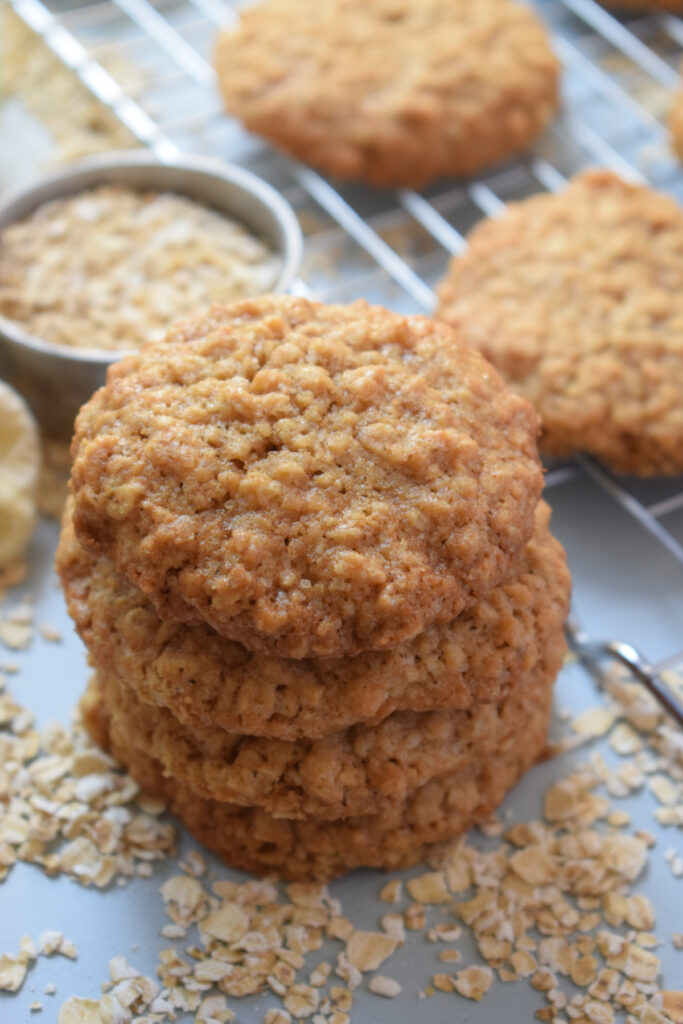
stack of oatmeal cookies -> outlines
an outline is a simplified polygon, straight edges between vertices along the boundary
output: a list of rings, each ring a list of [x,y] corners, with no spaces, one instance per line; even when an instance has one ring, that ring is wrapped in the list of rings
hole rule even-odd
[[[212,310],[112,367],[107,385],[82,409],[76,427],[72,492],[57,558],[69,608],[97,673],[82,706],[89,729],[125,764],[144,788],[162,794],[193,833],[234,867],[291,878],[327,878],[357,866],[399,867],[418,861],[431,848],[485,818],[544,749],[554,680],[563,658],[569,579],[562,549],[550,533],[536,446],[537,416],[449,326],[365,305],[326,306],[297,298],[268,296]]]

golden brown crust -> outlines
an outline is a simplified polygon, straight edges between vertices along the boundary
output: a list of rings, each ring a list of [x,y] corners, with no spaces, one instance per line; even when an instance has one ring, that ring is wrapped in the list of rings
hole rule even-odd
[[[377,185],[418,187],[442,175],[468,175],[526,149],[546,126],[558,105],[558,64],[543,26],[526,6],[504,0],[334,0],[311,4],[309,0],[271,0],[242,11],[238,26],[221,34],[215,54],[219,83],[227,109],[281,149],[336,176],[363,180]]]
[[[75,531],[85,545],[110,557],[118,569],[148,596],[163,619],[207,624],[247,647],[292,658],[334,656],[396,646],[423,631],[432,622],[447,622],[502,580],[529,539],[542,480],[535,442],[537,418],[528,404],[508,390],[496,372],[447,327],[421,317],[405,317],[368,305],[326,306],[297,298],[268,296],[214,309],[205,316],[172,329],[163,343],[151,344],[109,369],[108,382],[82,409],[76,424],[72,481]]]
[[[142,701],[167,706],[180,721],[194,731],[215,727],[234,732],[285,739],[317,739],[359,723],[373,724],[398,710],[469,709],[473,704],[500,700],[512,681],[534,667],[567,616],[570,582],[563,549],[549,532],[549,507],[541,501],[535,513],[536,530],[511,578],[450,624],[429,627],[426,632],[394,651],[365,653],[352,658],[291,661],[251,652],[202,625],[191,627],[161,622],[143,595],[113,570],[112,564],[85,551],[76,540],[68,508],[56,557],[69,611],[97,669],[114,672],[133,685]]]
[[[561,194],[537,196],[511,206],[500,219],[483,223],[471,233],[468,251],[454,260],[439,290],[441,305],[438,314],[496,365],[511,385],[535,405],[543,421],[542,447],[551,455],[564,456],[580,449],[595,454],[619,472],[644,474],[676,474],[683,471],[683,213],[675,201],[646,187],[630,185],[605,170],[580,174]]]
[[[501,737],[497,750],[479,761],[472,760],[464,770],[435,779],[416,790],[405,802],[384,810],[380,815],[321,822],[277,819],[263,810],[204,800],[190,789],[163,775],[159,764],[135,746],[116,722],[108,721],[99,692],[91,687],[81,706],[86,724],[98,741],[103,741],[145,790],[163,796],[191,833],[231,866],[263,875],[278,875],[287,879],[327,880],[353,868],[365,866],[392,869],[412,865],[427,857],[434,844],[449,841],[476,822],[489,816],[508,791],[541,754],[545,745],[552,695],[551,687],[533,704],[523,726],[515,715],[514,726]]]
[[[107,708],[125,736],[162,765],[164,772],[204,798],[265,809],[276,817],[334,819],[378,813],[405,800],[413,791],[434,777],[461,771],[471,762],[497,750],[502,720],[508,730],[516,719],[523,730],[533,704],[544,697],[562,665],[565,649],[563,630],[558,627],[540,661],[528,672],[514,681],[502,703],[477,704],[470,711],[396,712],[374,726],[359,725],[316,741],[289,741],[248,737],[214,728],[192,730],[180,724],[167,709],[139,701],[133,688],[111,673],[99,673]]]

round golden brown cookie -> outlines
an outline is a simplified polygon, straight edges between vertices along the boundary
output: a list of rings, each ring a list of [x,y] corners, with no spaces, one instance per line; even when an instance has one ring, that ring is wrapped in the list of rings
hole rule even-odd
[[[576,177],[561,194],[536,196],[509,207],[500,219],[483,223],[472,231],[467,252],[454,260],[440,290],[440,316],[495,364],[511,385],[535,405],[543,420],[542,449],[558,457],[582,450],[598,456],[618,472],[647,475],[683,472],[683,212],[673,199],[642,186],[629,185],[608,171],[591,171]]]
[[[192,730],[223,729],[229,732],[288,739],[318,739],[362,722],[375,724],[396,710],[467,709],[478,703],[501,700],[513,680],[530,671],[550,647],[568,612],[570,580],[562,547],[549,532],[549,507],[540,501],[535,514],[536,530],[512,576],[452,623],[429,627],[424,633],[391,652],[368,652],[350,658],[291,661],[252,652],[218,635],[206,625],[190,626],[162,622],[144,596],[115,571],[111,563],[84,550],[75,537],[68,507],[56,561],[70,613],[96,667],[126,680],[146,703],[167,706],[177,719]]]
[[[452,839],[478,821],[485,820],[529,767],[537,760],[544,750],[552,697],[551,687],[533,706],[520,732],[520,723],[500,741],[498,749],[479,762],[471,761],[463,770],[432,780],[417,790],[404,801],[378,814],[336,821],[293,821],[274,817],[266,811],[201,799],[193,790],[165,776],[158,762],[134,745],[116,722],[109,721],[98,690],[91,687],[82,703],[83,720],[99,743],[103,741],[144,790],[163,797],[191,833],[232,867],[263,875],[276,875],[289,880],[326,880],[358,867],[398,868],[410,866],[428,857],[435,845]]]
[[[239,25],[223,32],[218,41],[215,61],[225,106],[251,129],[288,153],[337,177],[358,179],[381,186],[418,187],[439,176],[468,175],[522,151],[543,131],[558,106],[558,62],[551,50],[546,30],[527,6],[506,0],[329,0],[268,0],[241,12]]]
[[[395,646],[422,632],[431,622],[447,622],[498,583],[510,571],[530,536],[542,481],[536,446],[537,416],[527,403],[509,391],[497,373],[446,326],[421,317],[405,317],[368,305],[326,306],[297,298],[267,296],[221,308],[171,330],[164,342],[151,344],[110,368],[107,382],[79,412],[73,447],[74,525],[83,544],[110,557],[120,571],[146,594],[164,619],[208,624],[248,648],[292,658],[336,656]]]
[[[523,730],[534,703],[542,701],[562,665],[565,649],[563,630],[559,627],[542,659],[531,670],[515,680],[503,702],[479,704],[467,711],[396,712],[374,726],[358,725],[319,740],[286,741],[245,736],[214,728],[192,730],[178,722],[167,709],[140,701],[132,687],[111,673],[99,673],[105,702],[123,734],[162,765],[164,772],[205,798],[265,809],[276,817],[334,819],[377,813],[406,800],[409,794],[434,777],[461,771],[472,760],[478,761],[497,749],[502,730],[513,731],[515,720]]]

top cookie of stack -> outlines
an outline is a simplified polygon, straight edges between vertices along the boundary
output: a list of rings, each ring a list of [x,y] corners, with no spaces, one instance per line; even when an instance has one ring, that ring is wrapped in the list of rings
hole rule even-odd
[[[404,317],[358,303],[348,307],[327,307],[301,299],[269,297],[213,309],[207,316],[174,329],[163,343],[149,345],[110,369],[108,382],[80,412],[73,447],[74,526],[83,545],[107,557],[152,602],[161,618],[208,625],[249,649],[294,658],[351,655],[363,650],[391,648],[423,631],[430,623],[449,622],[499,583],[515,563],[530,537],[542,480],[536,449],[537,419],[528,404],[508,391],[495,371],[448,328],[419,317]]]

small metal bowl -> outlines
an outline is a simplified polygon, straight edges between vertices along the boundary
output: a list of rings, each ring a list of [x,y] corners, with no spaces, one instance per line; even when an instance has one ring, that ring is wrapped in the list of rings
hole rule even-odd
[[[144,150],[104,154],[86,159],[7,194],[0,201],[0,231],[10,224],[27,218],[44,202],[71,195],[105,184],[120,184],[139,190],[168,191],[183,195],[234,219],[271,245],[282,261],[281,272],[271,291],[283,292],[291,285],[300,265],[302,250],[302,235],[296,216],[287,202],[268,184],[244,169],[211,158],[189,157],[163,163]],[[48,342],[30,334],[18,324],[0,314],[0,375],[23,394],[37,417],[45,435],[60,440],[70,439],[77,410],[105,381],[108,366],[128,353],[66,347]]]

